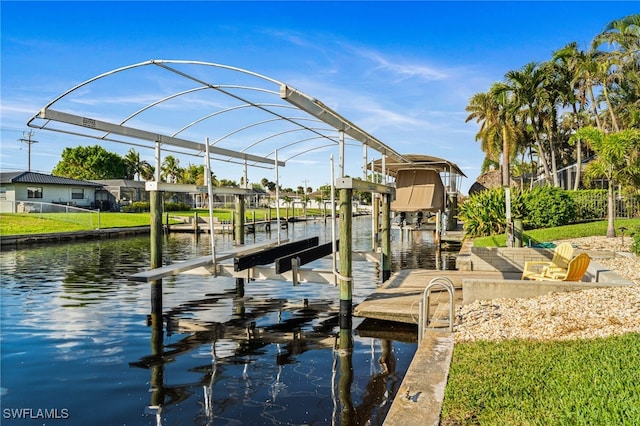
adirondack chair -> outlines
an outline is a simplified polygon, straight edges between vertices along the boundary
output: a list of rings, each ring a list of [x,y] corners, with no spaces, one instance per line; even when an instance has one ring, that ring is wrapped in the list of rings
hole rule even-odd
[[[539,275],[552,277],[552,274],[566,272],[569,263],[573,256],[574,249],[571,243],[565,242],[555,247],[551,261],[529,261],[525,263],[521,279],[529,278],[533,275],[539,276]]]
[[[590,262],[590,257],[585,253],[581,253],[569,262],[566,272],[551,273],[550,276],[544,275],[530,275],[529,279],[533,280],[556,281],[571,281],[573,282],[580,281],[586,272]]]

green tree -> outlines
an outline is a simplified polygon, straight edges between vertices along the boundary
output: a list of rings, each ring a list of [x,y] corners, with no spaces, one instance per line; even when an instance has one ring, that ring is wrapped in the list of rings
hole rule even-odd
[[[125,161],[120,155],[108,151],[98,145],[92,146],[81,146],[74,148],[64,148],[61,159],[52,170],[52,174],[58,176],[82,180],[123,179],[127,177],[127,167]]]
[[[496,105],[495,98],[488,93],[483,93],[474,94],[465,109],[469,114],[465,121],[466,122],[473,120],[480,124],[480,129],[474,138],[481,143],[480,148],[485,154],[481,172],[486,172],[491,164],[499,164],[500,145],[496,130],[498,119],[498,106]]]
[[[132,179],[136,178],[139,182],[145,171],[151,167],[149,163],[145,160],[141,160],[139,153],[135,149],[131,148],[124,157],[124,159],[127,169],[127,179]]]
[[[509,86],[510,90],[514,97],[513,101],[526,119],[534,135],[534,140],[538,150],[538,155],[540,162],[543,167],[545,177],[547,182],[551,182],[551,172],[548,161],[548,151],[543,144],[542,138],[540,132],[542,125],[542,111],[547,93],[545,90],[545,84],[547,76],[544,69],[533,62],[525,65],[522,69],[514,71],[508,71],[505,75],[505,84]]]
[[[189,184],[204,185],[205,178],[205,174],[204,165],[196,165],[190,164],[183,170],[183,176],[181,180],[181,183]]]
[[[161,176],[166,182],[173,183],[178,183],[178,179],[183,173],[180,167],[178,159],[171,155],[167,155],[164,159],[161,166]]]
[[[614,206],[614,191],[617,184],[635,185],[640,181],[640,130],[634,129],[629,129],[614,133],[606,133],[593,127],[586,127],[577,131],[572,140],[579,138],[587,142],[596,154],[597,158],[588,165],[585,171],[585,178],[589,179],[602,177],[606,178],[608,185],[608,204],[607,212],[608,220],[607,237],[616,237],[614,222],[615,215]]]
[[[232,187],[236,188],[239,187],[238,183],[234,180],[224,179],[220,179],[219,182],[219,186],[224,187]]]

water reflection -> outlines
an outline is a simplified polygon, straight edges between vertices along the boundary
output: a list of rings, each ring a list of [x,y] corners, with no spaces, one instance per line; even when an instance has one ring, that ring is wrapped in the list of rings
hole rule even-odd
[[[353,398],[354,370],[353,360],[354,338],[351,329],[340,329],[337,335],[331,333],[338,321],[336,313],[315,324],[312,330],[306,330],[301,325],[318,319],[324,310],[305,306],[293,309],[292,320],[257,327],[255,319],[260,317],[254,314],[222,323],[197,325],[199,329],[171,344],[164,342],[165,330],[175,321],[152,314],[149,319],[151,331],[151,353],[137,361],[129,364],[133,367],[148,369],[151,395],[145,412],[155,418],[157,424],[171,424],[163,414],[165,409],[178,405],[194,395],[194,388],[202,388],[201,407],[193,421],[198,424],[212,424],[215,419],[262,419],[263,424],[314,424],[303,420],[293,420],[298,416],[305,420],[309,412],[308,398],[319,397],[318,391],[312,393],[296,382],[287,379],[295,370],[306,378],[312,388],[331,386],[332,424],[350,425],[367,424],[381,424],[400,383],[401,377],[395,374],[397,361],[391,340],[382,338],[379,342],[381,352],[376,361],[373,339],[370,346],[371,362],[369,378],[356,403]],[[200,375],[197,379],[182,383],[165,383],[165,373],[177,359],[192,351],[199,358],[210,358],[210,363],[193,367],[189,371]],[[322,368],[303,370],[299,358],[305,351],[330,350],[333,358],[329,369],[324,374]],[[239,406],[250,406],[257,415],[234,417]],[[280,312],[287,311],[284,300],[270,304]],[[177,332],[183,327],[194,328],[193,324],[173,324]],[[236,366],[243,366],[240,377],[233,372]],[[319,406],[326,406],[326,402],[320,397]],[[263,306],[264,315],[272,310]],[[283,421],[283,417],[293,419],[289,423]],[[327,384],[327,377],[331,377],[331,383]],[[276,351],[269,350],[275,346]]]
[[[289,424],[381,424],[416,347],[414,341],[395,331],[378,334],[360,329],[361,320],[354,319],[355,329],[346,334],[339,332],[337,287],[308,283],[295,287],[283,282],[246,282],[242,293],[233,279],[181,275],[162,280],[162,301],[154,304],[154,285],[129,282],[126,277],[149,266],[148,237],[55,245],[0,253],[2,280],[0,292],[2,335],[2,401],[3,407],[68,408],[71,414],[69,424],[142,424],[207,424],[216,423]],[[165,263],[209,254],[209,236],[169,235],[165,240]],[[416,242],[410,244],[393,235],[394,270],[411,265],[434,269],[436,258]],[[354,304],[364,299],[377,285],[374,263],[354,262]],[[323,223],[292,225],[282,236],[291,240],[306,237],[305,226],[326,243],[331,233]],[[215,244],[223,251],[232,246],[232,240],[224,235]],[[257,234],[247,237],[246,244],[260,242],[269,236]],[[358,237],[365,244],[370,223],[366,220]],[[321,259],[310,266],[328,270],[331,261]],[[109,407],[96,412],[97,401],[109,401]],[[362,244],[357,250],[371,250]],[[378,328],[390,331],[389,324]]]

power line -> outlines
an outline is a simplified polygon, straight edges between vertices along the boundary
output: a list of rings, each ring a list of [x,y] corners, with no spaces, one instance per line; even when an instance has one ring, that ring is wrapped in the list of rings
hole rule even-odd
[[[31,145],[39,142],[31,138],[33,138],[33,130],[31,130],[27,132],[23,131],[23,137],[17,140],[19,141],[27,144],[28,146],[28,171],[31,171]]]

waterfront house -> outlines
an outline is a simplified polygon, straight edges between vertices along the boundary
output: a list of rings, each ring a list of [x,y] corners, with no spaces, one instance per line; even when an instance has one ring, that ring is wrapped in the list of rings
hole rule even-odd
[[[96,192],[102,189],[102,185],[97,183],[55,176],[48,174],[26,171],[19,171],[15,172],[0,172],[0,212],[10,213],[36,211],[51,211],[54,205],[64,205],[83,208],[96,208]]]

